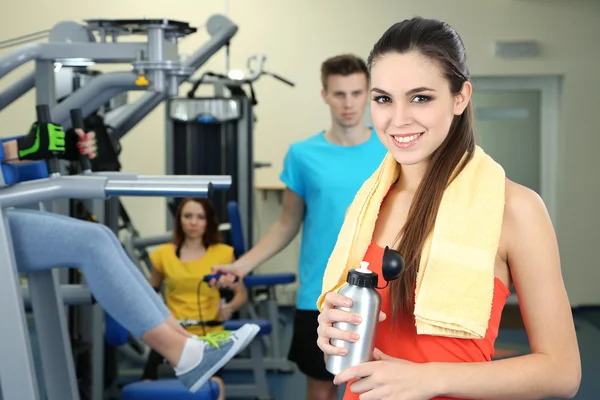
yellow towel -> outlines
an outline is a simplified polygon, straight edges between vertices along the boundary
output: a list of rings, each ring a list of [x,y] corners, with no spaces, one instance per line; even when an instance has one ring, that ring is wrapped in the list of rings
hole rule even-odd
[[[505,197],[505,174],[503,168],[477,146],[473,158],[444,192],[433,230],[425,242],[416,281],[415,317],[418,334],[477,339],[485,337],[491,312],[494,284],[494,266],[502,225]],[[358,267],[363,258],[370,243],[381,204],[390,187],[399,175],[401,167],[389,153],[378,169],[362,186],[348,210],[335,247],[329,259],[323,280],[322,293],[317,303],[318,308],[322,309],[325,293],[337,290],[345,283],[348,270]]]

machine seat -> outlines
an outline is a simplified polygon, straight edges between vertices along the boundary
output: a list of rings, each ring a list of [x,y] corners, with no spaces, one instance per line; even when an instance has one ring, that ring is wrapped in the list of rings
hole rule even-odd
[[[217,400],[219,393],[219,386],[214,382],[210,380],[201,388],[196,393],[192,393],[177,379],[160,379],[155,381],[142,382],[138,382],[127,385],[122,389],[121,396],[122,400],[160,400],[164,399],[175,400]]]
[[[292,283],[296,281],[296,275],[293,273],[273,273],[269,274],[257,274],[249,275],[244,278],[244,284],[248,287],[267,286],[271,286],[283,284],[288,284]]]

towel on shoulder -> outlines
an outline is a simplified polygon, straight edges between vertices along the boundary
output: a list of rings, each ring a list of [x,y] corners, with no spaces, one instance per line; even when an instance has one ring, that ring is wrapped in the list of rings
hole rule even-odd
[[[473,157],[444,192],[433,230],[425,241],[416,281],[415,306],[414,314],[418,334],[477,339],[485,337],[491,313],[494,285],[494,265],[502,227],[505,199],[505,170],[477,145]],[[335,247],[328,262],[323,281],[322,293],[317,302],[318,309],[322,309],[326,293],[337,290],[344,285],[348,271],[358,267],[371,241],[381,204],[390,187],[398,178],[401,167],[389,152],[379,167],[363,185],[350,205]]]

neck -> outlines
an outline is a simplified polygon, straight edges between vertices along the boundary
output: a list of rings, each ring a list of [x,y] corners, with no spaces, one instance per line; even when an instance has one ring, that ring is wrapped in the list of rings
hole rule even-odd
[[[361,123],[351,127],[345,127],[335,122],[332,125],[325,133],[326,139],[331,143],[346,146],[354,146],[363,143],[369,139],[371,135],[371,129],[367,128],[361,120]]]
[[[423,162],[418,164],[412,165],[402,165],[401,168],[400,176],[396,189],[400,191],[406,191],[410,192],[415,193],[422,180],[427,168],[427,162]]]
[[[203,243],[202,238],[195,238],[193,239],[185,239],[182,245],[182,248],[184,248],[192,250],[201,250],[205,248],[204,244]]]

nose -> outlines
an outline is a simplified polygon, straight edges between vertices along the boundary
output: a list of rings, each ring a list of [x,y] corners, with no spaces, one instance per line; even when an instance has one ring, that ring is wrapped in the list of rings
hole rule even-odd
[[[410,110],[405,105],[398,102],[394,110],[394,114],[392,120],[392,124],[396,127],[402,127],[410,124],[411,120]]]
[[[352,100],[351,96],[346,96],[344,102],[344,107],[347,108],[351,108],[352,106]]]

